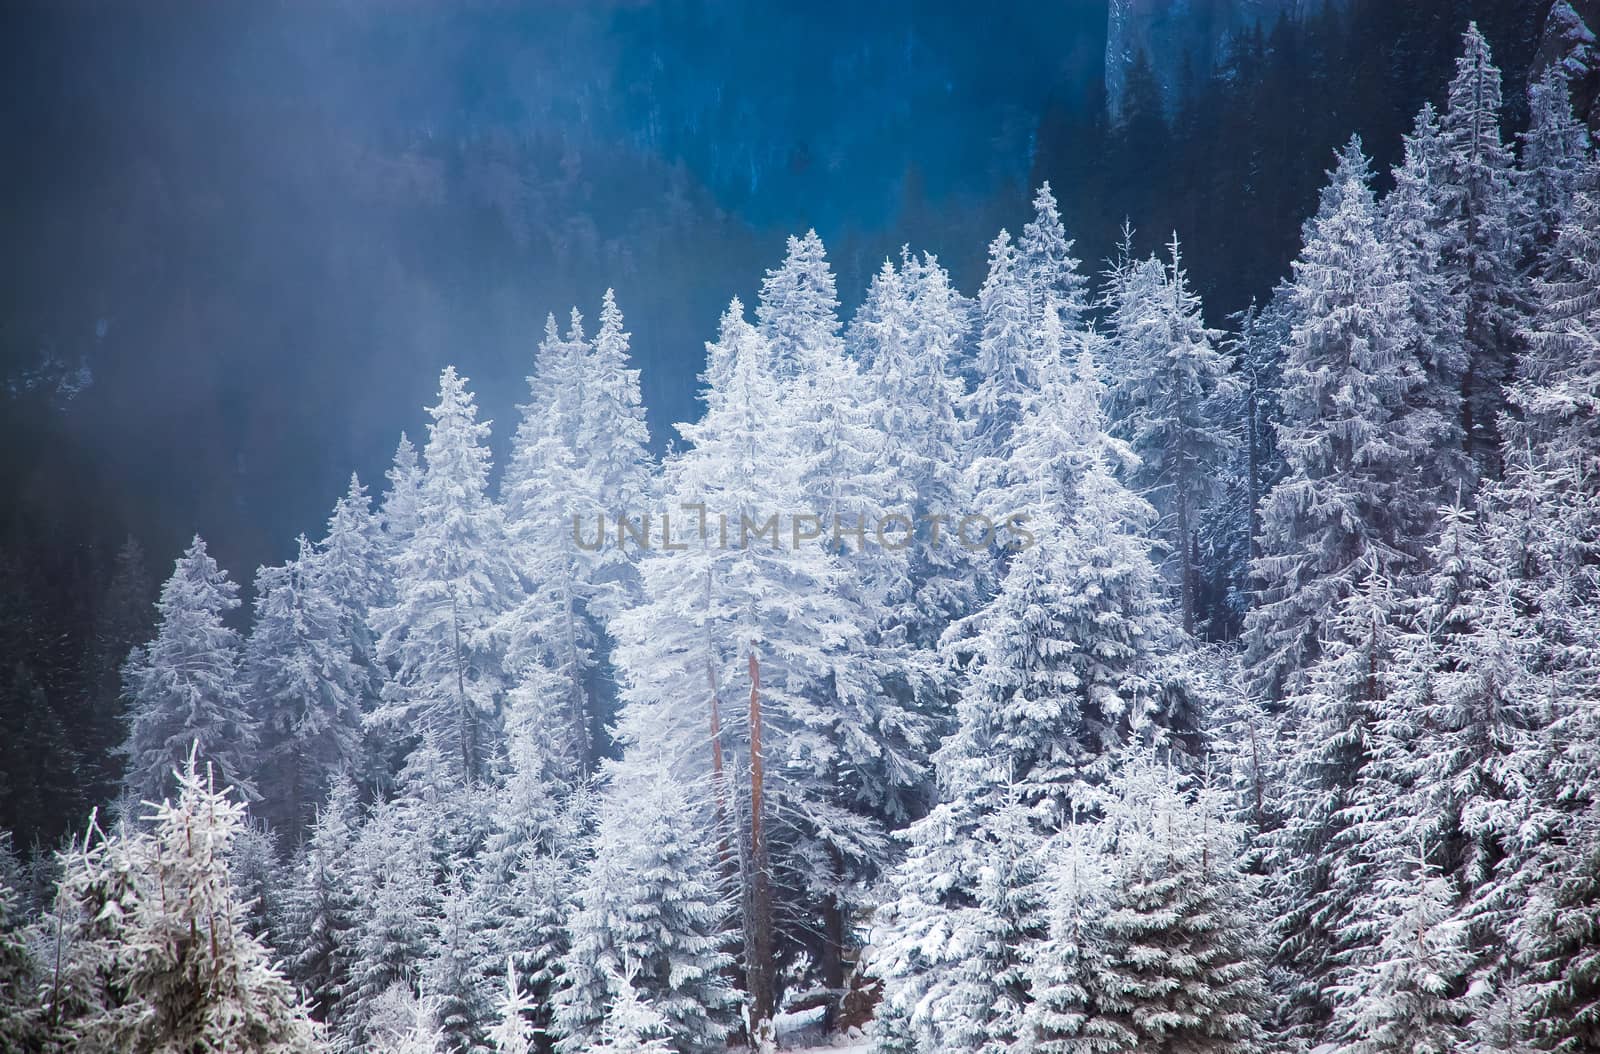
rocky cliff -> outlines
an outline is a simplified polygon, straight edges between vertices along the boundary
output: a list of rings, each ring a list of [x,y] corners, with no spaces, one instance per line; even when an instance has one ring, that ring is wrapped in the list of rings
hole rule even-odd
[[[1529,82],[1535,82],[1552,64],[1558,66],[1567,80],[1576,112],[1586,120],[1592,130],[1600,131],[1600,50],[1597,46],[1596,29],[1600,27],[1600,0],[1558,0],[1553,5],[1545,25]]]

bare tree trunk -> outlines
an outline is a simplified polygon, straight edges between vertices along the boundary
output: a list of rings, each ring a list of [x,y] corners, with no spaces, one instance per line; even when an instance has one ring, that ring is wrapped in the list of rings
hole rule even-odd
[[[475,775],[475,746],[472,726],[473,716],[469,711],[469,703],[465,689],[465,672],[457,600],[453,587],[450,595],[458,711],[458,732],[463,763],[463,785],[471,785]]]
[[[762,723],[758,659],[753,652],[748,659],[751,684],[750,709],[750,834],[749,907],[746,917],[747,988],[750,999],[750,1025],[752,1046],[759,1050],[770,1033],[775,1006],[775,961],[769,857],[764,828],[764,763],[761,740]]]
[[[837,893],[829,893],[823,905],[824,947],[820,965],[822,985],[830,991],[824,1008],[823,1029],[827,1034],[834,1030],[845,989],[846,965],[844,959],[846,920],[846,910]],[[844,865],[836,848],[829,848],[829,856],[835,872],[834,877],[836,883],[842,880]]]
[[[1180,563],[1181,585],[1180,592],[1183,627],[1187,635],[1192,637],[1195,629],[1196,587],[1196,573],[1189,518],[1189,501],[1186,491],[1180,491],[1177,504],[1177,527],[1181,552]]]
[[[729,827],[729,815],[725,779],[723,746],[721,732],[719,694],[714,660],[707,656],[707,670],[710,693],[710,733],[716,826],[718,831],[718,859],[725,875],[733,872],[728,835]]]

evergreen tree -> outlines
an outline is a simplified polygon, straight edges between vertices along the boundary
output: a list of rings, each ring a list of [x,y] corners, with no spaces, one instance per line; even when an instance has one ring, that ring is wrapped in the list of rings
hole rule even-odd
[[[1416,565],[1441,482],[1416,472],[1445,424],[1436,413],[1412,403],[1421,382],[1421,369],[1408,350],[1409,328],[1393,261],[1376,237],[1376,211],[1359,142],[1354,138],[1341,154],[1286,293],[1294,322],[1282,377],[1278,442],[1289,472],[1268,494],[1262,512],[1262,554],[1252,564],[1260,585],[1258,604],[1246,618],[1247,659],[1257,688],[1275,699],[1296,693],[1304,683],[1304,672],[1320,652],[1329,617],[1374,566],[1384,575],[1404,574]]]
[[[26,939],[18,890],[11,883],[11,876],[0,874],[0,1046],[20,1054],[42,1049],[46,1038],[46,1021],[37,995],[41,972]],[[8,840],[0,840],[0,851],[10,854]]]
[[[594,488],[590,499],[595,507],[617,514],[633,515],[645,512],[650,496],[650,469],[649,436],[639,389],[639,370],[632,367],[629,352],[630,334],[622,330],[623,320],[611,289],[605,290],[598,328],[586,366],[585,392],[588,396],[576,438],[576,452],[583,461],[584,474]],[[604,546],[590,577],[602,591],[601,609],[636,599],[637,579],[626,548]],[[609,605],[604,598],[614,596]]]
[[[498,1020],[488,1037],[497,1054],[532,1054],[535,1030],[529,1021],[535,1006],[523,992],[518,982],[514,965],[508,958],[505,979],[505,987],[497,1002],[496,1008]]]
[[[386,556],[393,565],[417,528],[419,513],[420,491],[423,475],[415,447],[403,431],[390,468],[385,472],[389,485],[384,495],[379,512],[379,518],[385,541]]]
[[[1063,328],[1069,331],[1078,329],[1087,312],[1087,282],[1079,272],[1079,261],[1072,256],[1074,242],[1067,238],[1050,185],[1046,180],[1037,190],[1033,202],[1034,216],[1024,227],[1017,245],[1019,267],[1029,300],[1029,323],[1032,333],[1041,333],[1046,310],[1054,310]]]
[[[327,801],[322,805],[294,867],[286,908],[284,943],[289,950],[287,969],[313,1016],[335,1030],[339,1029],[338,998],[349,985],[355,964],[353,946],[364,909],[352,885],[352,855],[362,820],[356,784],[343,772],[333,779]]]
[[[255,619],[244,651],[244,669],[261,735],[261,749],[255,781],[264,796],[264,813],[293,838],[310,822],[317,803],[324,797],[331,773],[355,764],[361,744],[361,704],[365,672],[354,660],[347,613],[328,590],[318,564],[320,556],[301,535],[297,558],[284,565],[259,568],[256,580]]]
[[[219,569],[197,534],[164,585],[158,602],[159,622],[155,640],[131,656],[123,674],[130,729],[121,751],[127,760],[124,790],[135,800],[161,801],[172,786],[173,772],[196,745],[201,759],[215,764],[222,780],[241,794],[254,799],[255,791],[247,779],[255,760],[258,727],[248,711],[240,683],[238,634],[223,622],[224,614],[238,607],[237,586]]]
[[[586,1049],[589,1054],[671,1054],[675,1049],[671,1039],[670,1024],[660,1012],[639,994],[630,975],[624,974],[613,978],[613,996],[594,1043]]]
[[[885,1037],[894,1049],[997,1049],[1029,1029],[1029,950],[1049,932],[1041,880],[1050,832],[1073,817],[1096,817],[1104,807],[1114,758],[1133,733],[1165,723],[1162,674],[1154,649],[1175,635],[1160,606],[1153,565],[1136,531],[1150,520],[1150,507],[1115,481],[1104,457],[1121,446],[1102,432],[1092,363],[1086,355],[1070,385],[1054,381],[1018,433],[1012,475],[1019,494],[1033,493],[1027,520],[1033,543],[1014,554],[995,600],[946,634],[961,673],[956,729],[936,753],[941,803],[906,832],[912,850],[894,874],[902,894],[885,914],[875,969],[885,982]]]
[[[581,881],[572,924],[572,947],[564,959],[562,983],[556,998],[556,1025],[563,1038],[557,1049],[575,1052],[591,1049],[619,992],[615,984],[627,969],[634,968],[633,988],[661,1014],[674,1047],[696,1053],[725,1047],[735,998],[722,975],[732,961],[723,949],[730,939],[725,927],[730,905],[716,875],[714,847],[704,833],[704,810],[667,771],[653,763],[627,759],[612,769],[610,783],[601,806],[594,858]]]
[[[1515,176],[1517,238],[1525,266],[1530,264],[1536,273],[1547,269],[1544,260],[1571,208],[1584,166],[1589,159],[1591,142],[1587,127],[1574,116],[1566,82],[1557,67],[1552,67],[1529,88],[1530,124],[1520,138],[1521,149]]]
[[[352,659],[362,672],[363,704],[367,703],[381,686],[384,672],[376,660],[376,642],[369,623],[370,612],[388,601],[390,586],[383,554],[382,517],[372,510],[365,488],[353,473],[346,493],[336,503],[326,525],[326,533],[317,546],[315,567],[322,589],[339,608]]]
[[[581,318],[575,310],[567,339],[558,337],[554,317],[550,316],[529,383],[532,399],[519,409],[521,414],[501,492],[506,508],[507,533],[518,563],[530,585],[522,601],[504,617],[506,673],[519,690],[542,670],[554,671],[563,681],[561,712],[550,714],[574,774],[591,771],[603,745],[595,740],[604,723],[596,697],[598,629],[591,607],[597,598],[596,576],[601,561],[613,560],[623,547],[620,533],[615,547],[608,542],[608,526],[620,517],[648,516],[639,503],[639,481],[628,471],[629,459],[613,449],[611,494],[604,493],[599,479],[590,470],[590,453],[580,444],[580,433],[590,428],[581,398],[597,382],[585,368],[588,344],[582,337]],[[617,329],[607,339],[614,375],[609,382],[616,390],[609,403],[624,446],[630,443],[627,393],[630,389],[619,316],[608,316],[607,329]],[[608,564],[611,580],[632,587],[631,563]],[[594,522],[595,543],[587,542],[587,523]]]
[[[770,823],[773,884],[796,920],[821,911],[834,934],[820,942],[798,923],[776,931],[777,939],[804,943],[826,970],[837,968],[842,898],[883,859],[882,818],[904,815],[921,778],[927,723],[901,699],[881,691],[885,671],[875,652],[863,646],[878,613],[852,597],[848,554],[820,544],[817,514],[796,514],[807,507],[792,417],[782,408],[769,343],[743,319],[737,301],[724,317],[720,340],[709,348],[708,376],[715,377],[702,421],[679,428],[693,446],[667,463],[663,485],[672,546],[659,546],[641,566],[647,601],[614,622],[627,703],[619,723],[620,742],[660,745],[674,770],[695,781],[740,772],[737,784],[720,783],[724,820],[743,808],[744,778],[757,730],[762,750],[764,803],[757,827]],[[760,676],[750,719],[732,701],[752,697],[754,669]],[[771,938],[772,926],[755,925],[752,932]],[[720,737],[707,738],[721,712]],[[746,868],[746,889],[761,876]]]
[[[1500,117],[1502,103],[1500,70],[1494,65],[1487,41],[1474,22],[1466,31],[1441,123],[1440,179],[1435,187],[1443,268],[1454,293],[1462,298],[1462,322],[1467,354],[1461,401],[1461,431],[1469,453],[1489,477],[1498,473],[1499,415],[1504,406],[1503,387],[1511,378],[1516,351],[1514,326],[1517,307],[1516,240],[1512,229],[1514,196],[1512,155],[1502,139]]]
[[[1267,835],[1267,860],[1280,941],[1277,952],[1279,984],[1284,988],[1280,1013],[1291,1036],[1315,1036],[1334,1013],[1329,979],[1355,943],[1368,939],[1367,919],[1357,915],[1373,873],[1370,848],[1359,835],[1359,790],[1372,760],[1374,735],[1390,692],[1390,673],[1398,645],[1397,602],[1391,583],[1380,572],[1370,571],[1359,590],[1343,600],[1329,625],[1324,654],[1308,673],[1302,690],[1286,702],[1292,737],[1283,782],[1281,827]]]
[[[77,933],[71,953],[101,977],[116,999],[99,1001],[68,1023],[75,1050],[214,1050],[280,1052],[317,1050],[318,1034],[286,981],[270,966],[266,949],[244,929],[245,903],[234,888],[228,862],[228,850],[243,828],[244,807],[197,770],[193,754],[177,775],[178,799],[161,804],[148,817],[150,829],[118,835],[78,857],[64,884],[64,896],[85,922],[94,913],[90,931]]]
[[[1573,826],[1547,877],[1534,889],[1524,908],[1525,920],[1519,945],[1520,956],[1530,964],[1528,1018],[1539,1041],[1539,1049],[1571,1054],[1595,1049],[1600,1043],[1600,848],[1600,813],[1591,805]]]
[[[1239,832],[1228,823],[1220,799],[1203,788],[1194,800],[1183,792],[1171,768],[1136,756],[1130,758],[1119,778],[1111,821],[1115,831],[1115,861],[1103,923],[1106,942],[1106,968],[1096,979],[1098,1005],[1107,1019],[1136,1037],[1133,1049],[1233,1052],[1244,1054],[1262,1049],[1260,1022],[1266,1004],[1254,915],[1254,888],[1238,866]]]
[[[1464,1010],[1453,993],[1472,962],[1464,931],[1453,910],[1454,892],[1448,879],[1430,864],[1424,847],[1418,845],[1383,869],[1376,885],[1376,912],[1370,921],[1381,937],[1370,959],[1355,969],[1340,996],[1347,1007],[1347,1021],[1338,1022],[1348,1040],[1342,1048],[1361,1054],[1449,1054],[1466,1049],[1467,1034],[1463,1024]]]
[[[487,927],[485,973],[503,961],[510,962],[517,991],[528,1003],[524,1016],[535,1037],[534,1049],[544,1054],[553,1048],[552,1012],[562,959],[569,947],[567,924],[574,911],[572,902],[589,810],[588,797],[581,785],[558,799],[557,792],[568,785],[569,773],[553,755],[539,709],[514,698],[508,721],[507,772],[498,789],[483,850],[477,862],[473,890],[475,916]],[[542,689],[550,693],[554,687],[547,673]]]
[[[1175,235],[1167,265],[1153,261],[1131,267],[1124,280],[1116,283],[1111,317],[1114,333],[1110,355],[1117,368],[1108,393],[1113,430],[1127,441],[1140,461],[1129,482],[1150,498],[1161,516],[1157,532],[1166,545],[1178,590],[1183,627],[1192,636],[1197,627],[1199,601],[1198,530],[1209,503],[1217,496],[1220,472],[1231,456],[1237,439],[1224,413],[1238,395],[1237,384],[1215,342],[1221,333],[1205,328],[1198,296],[1189,288]]]
[[[509,560],[500,511],[485,494],[489,469],[488,424],[478,422],[474,399],[452,367],[442,373],[439,403],[428,411],[433,418],[426,453],[427,468],[419,488],[417,526],[395,561],[395,603],[372,613],[380,658],[395,665],[394,677],[384,686],[382,705],[369,716],[373,725],[411,735],[428,728],[442,736],[458,760],[462,783],[476,779],[497,737],[496,723],[503,686],[499,620],[516,598],[518,582]]]
[[[1404,139],[1404,161],[1391,171],[1395,186],[1382,202],[1383,244],[1392,251],[1400,280],[1411,353],[1423,374],[1412,400],[1437,415],[1439,430],[1428,460],[1417,468],[1448,495],[1471,486],[1477,471],[1467,454],[1462,429],[1462,386],[1469,369],[1471,353],[1465,337],[1465,298],[1445,264],[1442,235],[1444,198],[1438,189],[1445,172],[1445,143],[1439,119],[1431,103],[1423,104],[1411,132]]]
[[[351,976],[334,1011],[348,1043],[355,1046],[374,1042],[388,1004],[398,992],[413,1000],[421,997],[423,970],[440,944],[440,928],[450,876],[464,869],[481,844],[486,823],[475,787],[461,787],[458,769],[443,747],[439,736],[430,733],[411,751],[397,779],[396,797],[377,806],[358,836],[350,854],[350,884],[362,909]],[[426,1000],[431,1029],[440,1026],[436,1005]]]
[[[1029,290],[1009,234],[1003,229],[990,245],[988,273],[977,300],[979,338],[972,370],[976,384],[964,403],[972,435],[971,462],[980,486],[1009,454],[1011,434],[1038,392],[1040,379],[1030,342],[1030,309]]]
[[[1514,909],[1503,872],[1521,844],[1539,779],[1538,718],[1525,682],[1537,648],[1499,554],[1484,539],[1474,518],[1461,509],[1446,509],[1442,538],[1433,553],[1431,583],[1420,604],[1420,631],[1430,638],[1400,657],[1399,666],[1413,683],[1405,701],[1416,727],[1409,771],[1402,782],[1408,794],[1395,804],[1411,817],[1425,818],[1424,835],[1433,844],[1430,860],[1462,898],[1453,922],[1463,928],[1464,950],[1478,957],[1479,985],[1504,972]]]
[[[1029,1040],[1037,1054],[1114,1054],[1135,1049],[1138,1036],[1100,1011],[1101,980],[1108,974],[1107,949],[1102,927],[1110,881],[1109,858],[1099,846],[1087,843],[1094,828],[1074,825],[1059,836],[1057,876],[1048,891],[1049,928],[1046,939],[1033,950],[1031,962],[1033,1000],[1028,1011]]]
[[[873,425],[881,441],[880,455],[890,474],[882,506],[910,516],[920,542],[908,551],[902,578],[883,587],[889,624],[904,627],[913,643],[927,647],[950,619],[969,613],[982,587],[985,561],[962,546],[950,544],[951,518],[972,505],[963,472],[967,434],[959,411],[965,388],[956,369],[970,321],[971,304],[951,286],[948,275],[931,254],[916,258],[905,250],[899,270],[888,260],[874,278],[851,328],[851,342],[872,392],[867,401],[874,409]],[[933,538],[934,518],[939,517],[940,539]]]
[[[451,875],[444,895],[436,945],[419,981],[423,998],[431,1004],[440,1034],[440,1049],[457,1054],[476,1054],[487,1051],[487,1033],[492,1017],[492,1000],[489,975],[483,968],[488,954],[484,933],[487,921],[476,914],[476,906],[459,871]]]
[[[998,789],[984,810],[971,799],[952,796],[904,832],[911,849],[893,876],[900,895],[877,911],[872,970],[885,984],[876,1027],[880,1050],[913,1052],[953,1049],[995,1051],[1021,1041],[1030,1027],[1030,979],[1035,946],[1047,935],[1046,894],[1047,843],[1020,787]]]
[[[803,236],[787,238],[785,259],[778,268],[768,270],[762,284],[756,314],[759,331],[771,350],[774,378],[780,382],[788,382],[808,370],[814,370],[819,360],[833,359],[842,346],[835,281],[823,243],[813,228]]]

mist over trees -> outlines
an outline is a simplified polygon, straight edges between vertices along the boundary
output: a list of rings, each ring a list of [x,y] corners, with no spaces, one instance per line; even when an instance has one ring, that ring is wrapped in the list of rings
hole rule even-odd
[[[1439,106],[1424,104],[1381,166],[1358,135],[1328,154],[1322,191],[1270,301],[1217,320],[1191,276],[1181,230],[1144,255],[1130,227],[1103,269],[1082,263],[1062,184],[1040,183],[1024,225],[988,239],[986,277],[965,295],[936,255],[907,248],[878,266],[848,313],[829,251],[814,230],[790,237],[749,306],[733,296],[704,349],[699,414],[654,454],[621,291],[527,334],[527,401],[509,425],[483,419],[471,379],[444,365],[414,441],[402,434],[381,490],[352,477],[292,559],[255,570],[252,605],[196,535],[157,592],[136,544],[125,546],[95,608],[81,724],[67,725],[20,661],[6,684],[5,801],[21,834],[49,830],[29,813],[82,807],[65,842],[0,841],[0,1040],[7,1049],[514,1052],[771,1050],[801,1023],[891,1052],[1587,1051],[1600,1045],[1600,296],[1600,161],[1567,88],[1594,68],[1589,35],[1531,86],[1527,131],[1512,135],[1490,38],[1469,25]]]

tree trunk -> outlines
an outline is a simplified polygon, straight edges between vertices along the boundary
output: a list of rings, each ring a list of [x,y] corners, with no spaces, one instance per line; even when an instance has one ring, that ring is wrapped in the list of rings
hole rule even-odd
[[[750,1000],[749,1020],[752,1046],[758,1051],[771,1032],[771,1022],[775,1008],[775,966],[772,903],[769,858],[764,828],[764,765],[761,740],[762,723],[758,661],[753,651],[748,660],[751,685],[750,708],[750,866],[748,878],[750,891],[746,920],[747,987]]]
[[[707,670],[710,693],[710,732],[712,771],[716,823],[718,832],[718,859],[725,875],[732,872],[728,834],[729,818],[725,780],[723,747],[721,733],[719,697],[715,663],[708,657]]]
[[[1195,631],[1196,583],[1196,572],[1191,535],[1188,496],[1186,492],[1180,492],[1177,504],[1177,529],[1181,548],[1180,567],[1181,583],[1180,592],[1183,628],[1188,636],[1192,637]]]
[[[837,893],[830,893],[823,904],[824,945],[820,968],[822,985],[831,992],[824,1007],[823,1028],[825,1033],[831,1034],[836,1026],[839,1008],[845,992],[846,965],[844,959],[847,912]],[[842,881],[844,866],[837,849],[830,848],[829,855],[833,867],[835,884]]]
[[[453,587],[450,596],[453,637],[453,646],[458,712],[458,733],[463,764],[463,785],[470,785],[475,777],[475,747],[473,731],[473,717],[465,688],[465,659],[463,653],[457,601]]]

